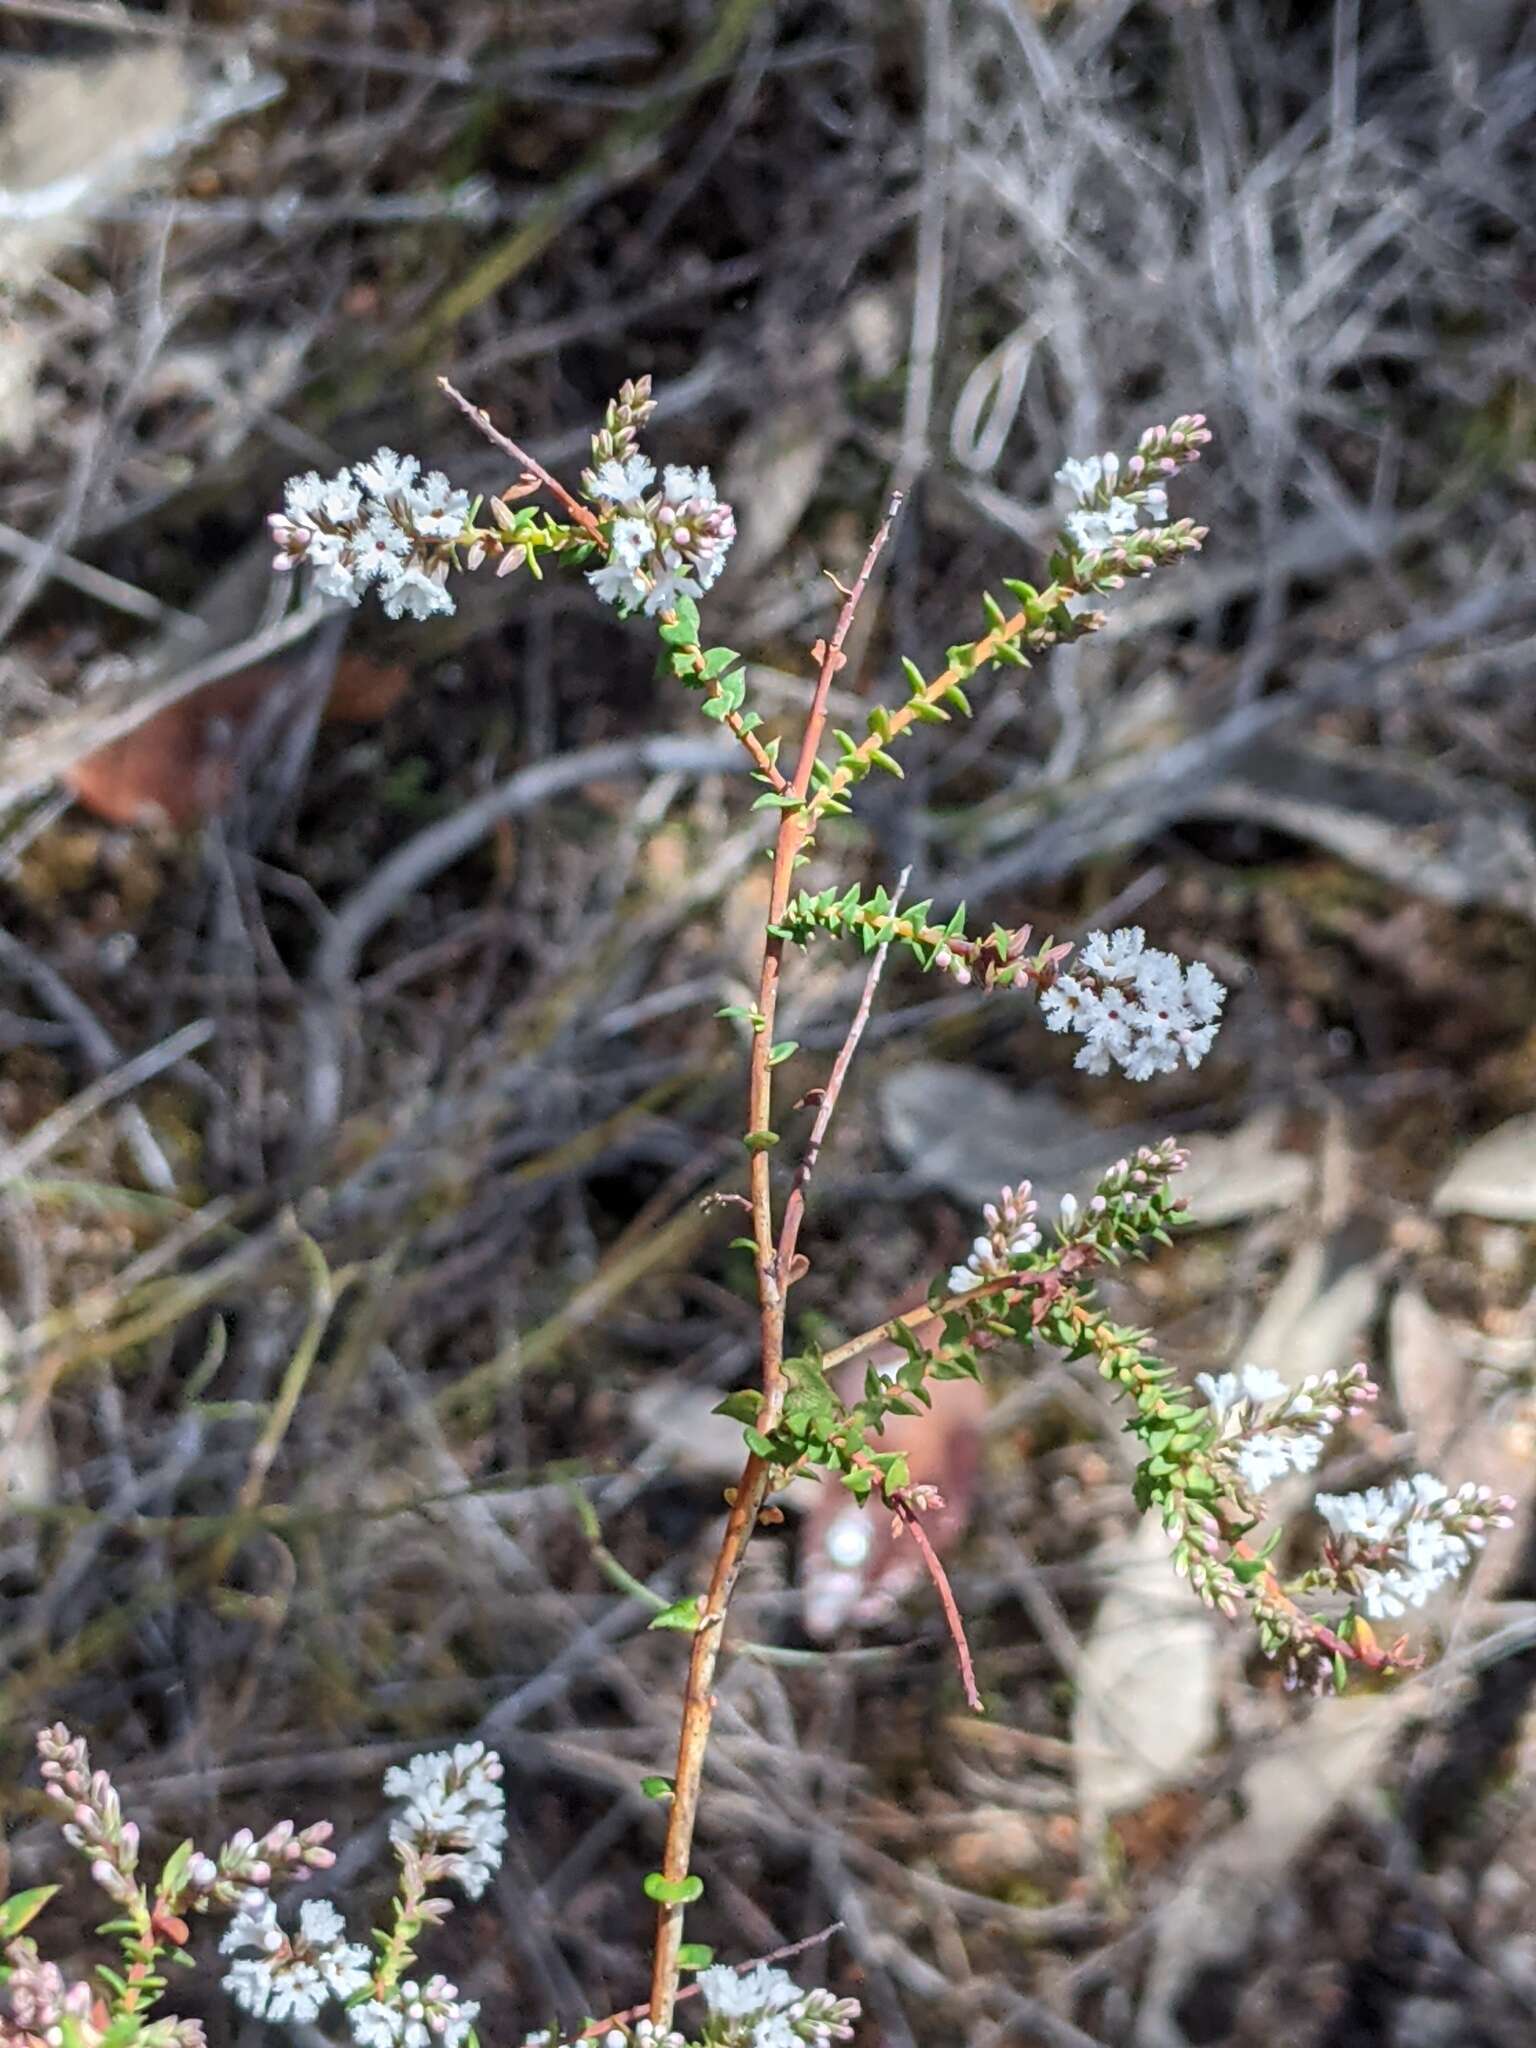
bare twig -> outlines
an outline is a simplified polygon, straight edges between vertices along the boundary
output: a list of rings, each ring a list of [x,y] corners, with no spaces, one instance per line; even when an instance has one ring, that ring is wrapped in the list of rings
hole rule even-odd
[[[517,462],[524,473],[536,477],[557,499],[572,519],[595,541],[602,542],[601,528],[595,514],[577,499],[536,459],[494,426],[484,408],[475,405],[456,389],[446,376],[437,378],[438,385],[486,438]]]
[[[779,1241],[778,1262],[781,1281],[786,1290],[793,1282],[791,1277],[809,1184],[850,1068],[870,1018],[874,999],[891,945],[889,939],[877,947],[865,977],[860,1000],[846,1037],[836,1056],[787,1202]],[[903,870],[894,892],[891,909],[894,916],[910,876],[909,868]]]
[[[963,1621],[946,1572],[921,1523],[920,1513],[900,1490],[887,1497],[887,1503],[916,1543],[928,1572],[939,1594],[955,1650],[968,1705],[978,1714],[985,1711],[975,1680],[973,1663]]]
[[[168,1038],[127,1060],[123,1065],[97,1079],[42,1120],[0,1156],[0,1183],[20,1178],[97,1111],[163,1071],[208,1041],[216,1029],[210,1019],[200,1019],[181,1028]]]

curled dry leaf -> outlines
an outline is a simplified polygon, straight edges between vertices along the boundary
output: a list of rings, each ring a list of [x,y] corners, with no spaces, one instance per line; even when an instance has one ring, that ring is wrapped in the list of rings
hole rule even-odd
[[[1450,1169],[1434,1193],[1432,1205],[1437,1214],[1470,1214],[1493,1220],[1527,1224],[1536,1222],[1536,1114],[1525,1114],[1503,1123],[1474,1142]]]
[[[183,829],[219,812],[233,791],[241,738],[262,706],[293,674],[285,663],[266,663],[227,677],[171,704],[121,738],[73,763],[63,778],[78,802],[110,823],[129,825],[164,823]],[[380,664],[360,655],[344,655],[338,661],[323,715],[328,722],[369,723],[385,717],[409,685],[409,671],[402,666]]]
[[[1122,1552],[1094,1620],[1078,1666],[1073,1726],[1074,1764],[1080,1810],[1090,1840],[1096,1840],[1108,1818],[1140,1807],[1155,1794],[1184,1779],[1213,1740],[1218,1722],[1217,1657],[1219,1624],[1169,1570],[1169,1540],[1157,1520],[1148,1518],[1140,1527],[1127,1555]]]

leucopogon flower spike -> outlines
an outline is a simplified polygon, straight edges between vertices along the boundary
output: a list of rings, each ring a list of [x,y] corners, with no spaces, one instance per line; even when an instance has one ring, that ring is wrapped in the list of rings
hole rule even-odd
[[[347,1941],[344,1921],[334,1905],[323,1899],[308,1900],[300,1907],[298,1932],[287,1936],[280,1926],[276,1904],[266,1893],[254,1891],[221,1938],[220,1952],[236,1957],[222,1982],[237,2004],[255,2017],[274,2022],[313,2020],[330,1999],[347,2000],[370,1983],[371,1953],[364,1945]]]
[[[1422,1607],[1437,1590],[1461,1575],[1492,1529],[1510,1526],[1515,1502],[1471,1481],[1454,1492],[1427,1471],[1391,1483],[1349,1495],[1317,1494],[1314,1505],[1330,1530],[1329,1563],[1337,1584],[1357,1597],[1366,1614],[1375,1619],[1400,1617],[1409,1607]]]
[[[353,2038],[360,2048],[460,2048],[469,2038],[480,2009],[477,2001],[462,1999],[451,1981],[438,1973],[422,1984],[409,1979],[400,1986],[394,2003],[370,2000],[349,2008],[348,2018]]]
[[[1258,1497],[1288,1471],[1306,1472],[1315,1469],[1334,1427],[1358,1413],[1374,1399],[1376,1390],[1361,1362],[1343,1371],[1310,1376],[1293,1388],[1273,1370],[1245,1363],[1234,1373],[1197,1375],[1196,1383],[1206,1396],[1215,1431],[1213,1454],[1229,1462],[1247,1493]]]
[[[1122,545],[1128,536],[1164,525],[1168,518],[1168,497],[1162,478],[1199,459],[1199,449],[1211,440],[1202,414],[1180,416],[1171,426],[1148,429],[1124,468],[1115,452],[1068,460],[1056,473],[1056,481],[1073,494],[1077,508],[1067,516],[1064,527],[1078,552],[1095,555]]]
[[[1082,1071],[1101,1076],[1117,1065],[1131,1081],[1145,1081],[1176,1069],[1181,1062],[1197,1068],[1214,1043],[1227,990],[1200,960],[1185,969],[1173,954],[1147,946],[1140,926],[1107,933],[1095,930],[1078,950],[1070,972],[1059,972],[1041,996],[1041,1014],[1051,1031],[1075,1033],[1085,1041],[1073,1064]]]
[[[283,572],[305,563],[321,592],[357,606],[368,589],[375,589],[388,616],[420,619],[455,611],[455,601],[446,587],[455,544],[466,539],[471,500],[438,470],[421,477],[418,459],[381,447],[371,459],[323,480],[316,471],[290,479],[285,488],[285,511],[268,519],[278,550],[273,566]]]
[[[404,1811],[391,1822],[390,1837],[398,1849],[407,1849],[430,1865],[430,1876],[456,1882],[471,1900],[480,1898],[501,1859],[507,1834],[501,1760],[482,1743],[473,1741],[443,1752],[429,1752],[388,1770],[383,1780],[386,1796],[405,1801]]]

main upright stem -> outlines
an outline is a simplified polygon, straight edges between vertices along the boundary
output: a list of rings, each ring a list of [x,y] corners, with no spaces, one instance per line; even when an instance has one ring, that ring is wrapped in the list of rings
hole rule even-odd
[[[765,1460],[749,1454],[738,1482],[692,1644],[662,1870],[663,1876],[675,1884],[688,1876],[705,1759],[714,1713],[713,1681],[729,1606],[751,1536],[767,1494],[770,1470]],[[785,1307],[795,1246],[776,1245],[769,1148],[751,1151],[749,1181],[759,1305],[762,1404],[756,1426],[766,1436],[777,1427],[783,1408]],[[768,916],[758,986],[749,1082],[748,1135],[772,1129],[772,1048],[784,943],[772,930],[783,920],[797,863],[811,829],[805,809],[784,810],[775,844]],[[901,502],[896,495],[869,548],[855,584],[847,593],[831,641],[821,648],[817,681],[790,790],[803,806],[825,728],[831,683],[844,662],[843,645]],[[685,1907],[680,1903],[659,1906],[651,1990],[651,2019],[659,2033],[669,2027],[676,1997]]]

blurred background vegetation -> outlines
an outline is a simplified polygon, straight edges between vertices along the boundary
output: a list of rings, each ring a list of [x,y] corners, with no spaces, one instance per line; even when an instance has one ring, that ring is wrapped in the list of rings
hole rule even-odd
[[[1388,1394],[1326,1481],[1365,1484],[1414,1459],[1530,1497],[1536,1429],[1536,696],[1534,31],[1518,0],[1080,0],[266,0],[262,6],[7,0],[0,38],[0,1716],[11,1876],[36,1883],[51,1853],[27,1753],[38,1721],[70,1717],[165,1840],[286,1810],[339,1823],[342,1892],[374,1904],[381,1768],[446,1733],[478,1731],[507,1757],[513,1841],[499,1891],[456,1919],[435,1960],[484,2005],[489,2041],[640,1996],[660,1817],[638,1780],[668,1766],[683,1646],[644,1624],[702,1573],[730,1457],[706,1411],[752,1372],[751,1284],[710,1193],[737,1184],[743,1052],[712,1013],[746,986],[767,880],[741,787],[641,743],[690,723],[646,636],[567,583],[472,586],[431,629],[273,604],[263,523],[287,475],[395,445],[480,490],[512,480],[434,388],[443,372],[566,474],[622,377],[655,375],[661,459],[712,464],[742,529],[710,611],[710,638],[746,648],[769,722],[801,702],[806,655],[894,485],[909,501],[844,682],[852,716],[973,625],[980,588],[1041,569],[1055,467],[1186,409],[1209,414],[1217,441],[1176,506],[1212,527],[1204,556],[1119,598],[1108,632],[988,691],[974,727],[866,801],[826,862],[1064,937],[1115,920],[1210,961],[1234,991],[1214,1058],[1151,1090],[1084,1083],[1026,1006],[934,990],[893,963],[813,1213],[803,1324],[831,1339],[886,1316],[964,1248],[976,1204],[1022,1174],[1052,1197],[1165,1129],[1191,1143],[1198,1230],[1110,1295],[1191,1372],[1250,1357],[1296,1375],[1366,1355]],[[1438,1626],[1444,1660],[1396,1691],[1306,1708],[1183,1598],[1134,1526],[1118,1422],[1095,1384],[1046,1357],[998,1373],[953,1569],[990,1715],[965,1716],[931,1597],[821,1644],[804,1632],[804,1535],[756,1546],[724,1682],[691,1931],[735,1957],[841,1923],[827,1971],[866,2001],[870,2041],[899,2044],[1523,2044],[1536,2009],[1536,1883],[1527,1698],[1536,1670],[1536,1563],[1519,1526]],[[795,969],[792,1093],[820,1081],[861,972],[824,948]]]

